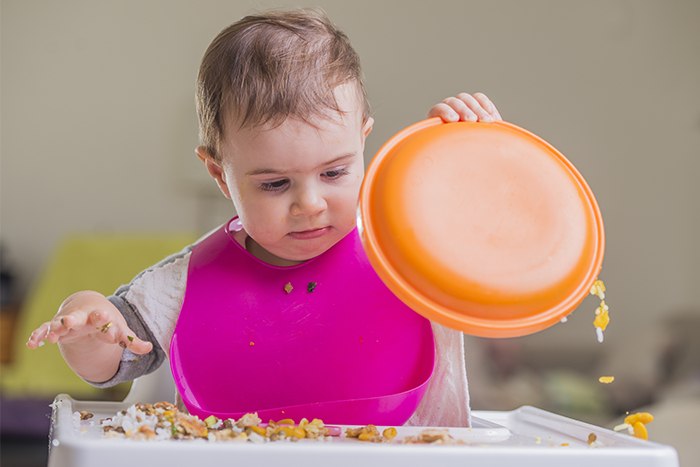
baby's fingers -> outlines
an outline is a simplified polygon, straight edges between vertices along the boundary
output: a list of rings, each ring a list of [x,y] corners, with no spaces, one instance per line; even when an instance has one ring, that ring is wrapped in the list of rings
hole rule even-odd
[[[498,110],[491,100],[484,94],[480,92],[474,93],[474,97],[485,110],[496,120],[503,120]]]
[[[144,354],[149,353],[153,349],[153,345],[151,342],[145,341],[139,338],[133,333],[124,334],[120,341],[120,344],[123,348],[127,349],[136,354]]]
[[[45,322],[34,330],[31,334],[26,344],[27,347],[31,349],[35,349],[44,345],[44,342],[48,335],[50,331],[50,322]]]
[[[151,343],[138,338],[134,332],[124,323],[115,323],[108,318],[103,312],[95,311],[89,315],[89,320],[95,328],[103,341],[120,345],[122,348],[127,349],[136,354],[145,354],[151,351],[153,347]]]
[[[472,113],[476,115],[478,121],[486,122],[490,122],[494,120],[492,116],[489,112],[476,97],[468,93],[462,92],[457,95],[457,99],[462,102]]]
[[[460,116],[451,106],[444,102],[440,102],[442,103],[437,104],[430,109],[428,113],[428,117],[439,117],[445,122],[455,122],[460,120]]]

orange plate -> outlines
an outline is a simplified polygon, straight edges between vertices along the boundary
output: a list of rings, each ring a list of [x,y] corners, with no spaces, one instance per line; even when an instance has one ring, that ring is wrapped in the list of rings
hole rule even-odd
[[[469,334],[488,337],[514,337],[533,333],[555,324],[575,309],[587,295],[601,268],[604,248],[604,234],[601,214],[591,190],[574,166],[552,146],[534,134],[508,123],[443,123],[437,118],[419,122],[398,133],[381,148],[369,167],[361,189],[358,222],[365,249],[374,268],[385,283],[402,301],[427,318]]]

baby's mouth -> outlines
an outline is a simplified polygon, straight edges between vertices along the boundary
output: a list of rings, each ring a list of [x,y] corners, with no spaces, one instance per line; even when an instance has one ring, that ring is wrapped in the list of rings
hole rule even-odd
[[[330,225],[325,227],[317,228],[300,231],[295,231],[288,234],[292,238],[301,240],[312,239],[318,238],[323,236],[331,230]]]

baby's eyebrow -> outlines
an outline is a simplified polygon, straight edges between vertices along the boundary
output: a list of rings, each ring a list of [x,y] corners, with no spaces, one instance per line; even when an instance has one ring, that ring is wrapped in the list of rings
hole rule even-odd
[[[271,174],[276,174],[281,175],[286,173],[289,171],[267,168],[253,169],[245,174],[248,176],[262,175]],[[315,168],[316,169],[334,164],[356,156],[356,153],[352,152],[353,153],[346,153],[321,164]]]

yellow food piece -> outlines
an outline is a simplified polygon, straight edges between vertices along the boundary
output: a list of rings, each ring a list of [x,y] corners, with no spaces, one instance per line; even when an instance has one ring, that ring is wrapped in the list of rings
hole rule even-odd
[[[372,441],[376,436],[376,435],[370,432],[366,431],[362,432],[358,435],[358,439],[362,441]]]
[[[598,378],[599,382],[604,384],[608,384],[612,383],[615,379],[615,377],[613,376],[602,376]]]
[[[604,301],[602,301],[600,307],[596,311],[596,316],[592,324],[597,328],[599,328],[603,331],[605,331],[610,321],[609,315],[608,308]]]
[[[256,425],[254,426],[247,427],[251,430],[261,436],[266,437],[267,435],[267,431],[265,428]]]
[[[641,439],[648,440],[648,432],[646,428],[646,424],[652,422],[654,419],[653,415],[647,412],[641,412],[637,413],[629,414],[624,420],[624,424],[632,427],[633,432],[635,436]]]
[[[389,427],[384,430],[383,429],[382,436],[383,436],[385,440],[390,440],[396,437],[397,435],[397,429],[394,427]]]
[[[284,291],[288,294],[292,292],[293,291],[293,287],[291,283],[292,282],[287,282],[284,287]]]
[[[293,425],[295,424],[294,420],[287,418],[288,419],[283,419],[278,421],[277,424],[280,425]],[[304,419],[300,422],[300,426],[301,426],[305,419]]]
[[[598,296],[602,301],[605,297],[605,293],[606,289],[605,285],[602,280],[597,279],[593,284],[590,290],[590,294]]]
[[[644,423],[638,422],[637,422],[632,425],[635,437],[646,440],[648,440],[648,432]]]
[[[630,414],[624,419],[624,423],[631,425],[634,425],[635,423],[640,422],[644,424],[652,422],[654,419],[653,415],[647,412],[641,412],[637,413]]]

